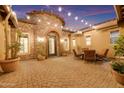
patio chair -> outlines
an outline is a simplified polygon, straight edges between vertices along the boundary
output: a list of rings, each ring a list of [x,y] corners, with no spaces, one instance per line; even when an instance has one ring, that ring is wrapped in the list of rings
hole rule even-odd
[[[102,61],[107,60],[107,55],[109,51],[109,49],[106,49],[103,55],[97,54],[96,55],[98,61]]]
[[[96,51],[94,50],[84,50],[84,60],[89,61],[96,61]]]
[[[82,51],[87,50],[89,50],[89,48],[82,48]]]
[[[74,48],[73,50],[74,56],[77,57],[84,59],[83,58],[83,54],[78,54]]]

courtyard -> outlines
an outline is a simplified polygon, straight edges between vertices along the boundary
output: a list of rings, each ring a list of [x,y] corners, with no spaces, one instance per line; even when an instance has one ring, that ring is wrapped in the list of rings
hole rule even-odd
[[[1,42],[0,49],[0,88],[123,88],[124,86],[124,39],[124,6],[122,5],[97,6],[71,5],[64,6],[58,5],[34,5],[36,6],[28,5],[22,6],[12,5],[0,5],[0,38]]]
[[[42,61],[37,61],[33,59],[34,60],[22,61],[20,63],[20,67],[15,72],[0,74],[0,87],[9,88],[57,88],[80,88],[120,88],[124,87],[123,85],[121,85],[115,81],[112,75],[110,66],[109,62],[86,62],[82,60],[74,58],[73,56],[69,56],[67,57],[56,57],[50,58],[46,60]]]

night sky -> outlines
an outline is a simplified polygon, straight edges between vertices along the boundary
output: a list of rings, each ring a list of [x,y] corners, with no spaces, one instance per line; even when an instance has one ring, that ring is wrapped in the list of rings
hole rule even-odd
[[[24,18],[26,17],[26,13],[31,11],[34,10],[43,10],[52,11],[57,14],[61,17],[64,18],[66,24],[65,26],[70,28],[71,29],[76,30],[89,26],[89,24],[93,24],[92,25],[103,22],[107,20],[113,19],[116,18],[116,13],[115,15],[114,7],[111,5],[61,5],[63,6],[55,5],[48,5],[50,6],[46,5],[13,5],[12,7],[15,12],[17,13],[17,17],[20,18]],[[58,11],[58,7],[62,7],[62,11],[60,12]],[[73,13],[72,14],[70,17],[66,14],[69,12]],[[74,20],[75,16],[78,16],[78,20]],[[84,21],[85,22],[81,22],[82,18]],[[88,22],[88,24],[87,25],[84,23]]]

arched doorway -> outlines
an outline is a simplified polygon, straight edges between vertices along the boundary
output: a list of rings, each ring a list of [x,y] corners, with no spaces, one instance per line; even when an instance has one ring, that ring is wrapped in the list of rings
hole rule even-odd
[[[47,48],[48,54],[48,56],[58,56],[59,54],[59,37],[58,33],[57,33],[53,31],[52,31],[47,34],[47,38],[48,44],[47,43],[48,46],[48,50]]]

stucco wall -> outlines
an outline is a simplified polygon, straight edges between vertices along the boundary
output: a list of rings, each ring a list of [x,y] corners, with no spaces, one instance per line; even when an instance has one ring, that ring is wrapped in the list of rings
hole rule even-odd
[[[109,49],[108,55],[109,57],[113,57],[114,55],[114,51],[112,47],[112,44],[110,42],[110,32],[119,30],[119,28],[115,28],[111,29],[102,31],[104,30],[94,30],[86,32],[85,32],[81,35],[76,38],[76,41],[80,47],[85,48],[95,49],[97,53],[102,54],[104,53],[105,49]],[[91,37],[91,45],[89,46],[86,45],[85,37],[90,35]]]

